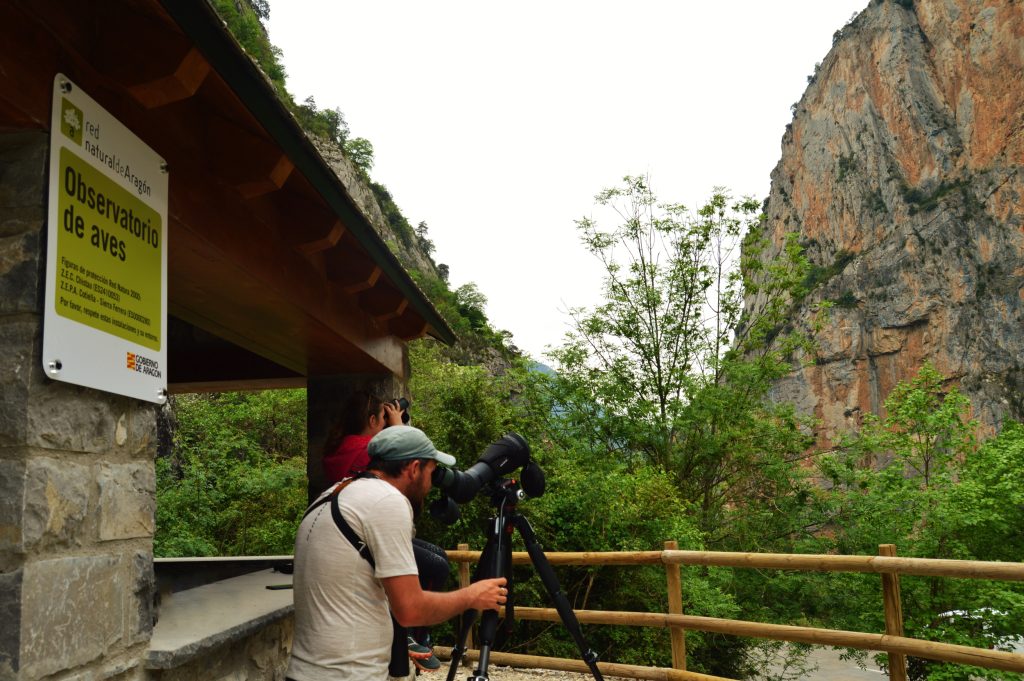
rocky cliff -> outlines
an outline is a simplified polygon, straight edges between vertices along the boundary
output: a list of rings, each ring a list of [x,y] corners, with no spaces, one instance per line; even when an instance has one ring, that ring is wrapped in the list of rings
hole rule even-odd
[[[814,266],[807,280],[812,289],[793,318],[810,320],[814,307],[827,299],[833,303],[830,319],[816,336],[817,348],[798,371],[776,385],[772,398],[789,402],[821,420],[820,441],[827,446],[841,432],[856,429],[864,412],[880,413],[884,399],[895,383],[912,377],[924,361],[930,360],[968,396],[983,431],[997,430],[1005,419],[1024,419],[1024,62],[1024,2],[1013,0],[875,0],[835,36],[833,48],[815,71],[782,140],[782,157],[774,170],[763,226],[771,245],[765,258],[778,253],[787,233],[796,232]],[[761,301],[751,297],[747,308],[756,308]]]
[[[405,266],[438,277],[437,267],[430,255],[426,253],[414,242],[408,244],[389,222],[373,192],[352,162],[344,154],[337,144],[325,139],[312,137],[312,141],[321,155],[337,176],[354,202],[372,226]]]

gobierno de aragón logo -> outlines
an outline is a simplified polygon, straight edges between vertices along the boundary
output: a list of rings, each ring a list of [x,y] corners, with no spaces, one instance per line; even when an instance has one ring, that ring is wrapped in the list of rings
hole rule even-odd
[[[126,365],[126,369],[157,378],[161,378],[162,376],[158,361],[133,352],[127,352]]]

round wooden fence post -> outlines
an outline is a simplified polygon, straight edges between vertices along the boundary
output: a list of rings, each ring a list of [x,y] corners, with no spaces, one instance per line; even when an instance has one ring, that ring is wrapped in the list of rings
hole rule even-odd
[[[900,637],[904,636],[903,617],[901,603],[899,573],[883,573],[881,577],[882,583],[886,634]],[[901,653],[888,653],[889,675],[891,681],[907,681],[906,662],[906,656]],[[893,557],[897,556],[895,544],[880,544],[877,554],[881,556]]]
[[[670,614],[683,614],[680,570],[679,563],[665,564],[668,600],[668,610]],[[686,663],[685,630],[678,626],[671,626],[670,630],[673,664],[673,668],[686,671]],[[674,540],[669,540],[664,543],[665,550],[678,550],[678,543]]]
[[[459,572],[459,587],[464,588],[470,585],[470,566],[468,561],[460,561],[458,570]],[[473,634],[471,630],[467,636],[465,645],[467,650],[474,649]],[[468,551],[470,545],[463,543],[457,546],[458,551]],[[463,664],[467,666],[471,663],[468,656],[463,658]],[[460,616],[459,621],[460,631],[462,626],[462,619]]]

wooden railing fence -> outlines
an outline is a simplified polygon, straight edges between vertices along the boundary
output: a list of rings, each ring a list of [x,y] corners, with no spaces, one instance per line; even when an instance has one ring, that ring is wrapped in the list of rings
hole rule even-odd
[[[575,614],[582,624],[595,624],[670,628],[673,668],[657,668],[599,662],[603,674],[630,678],[672,681],[732,681],[686,670],[685,633],[687,629],[808,644],[862,649],[889,654],[889,676],[892,681],[906,681],[906,656],[910,656],[1024,673],[1024,654],[929,641],[904,636],[899,577],[907,575],[1010,581],[1024,581],[1024,563],[1010,563],[897,557],[895,545],[880,545],[878,556],[855,556],[681,551],[674,541],[667,541],[663,551],[633,552],[572,552],[544,554],[552,565],[665,565],[668,613],[577,610]],[[882,598],[886,633],[876,634],[685,615],[682,611],[680,565],[813,571],[877,573],[881,576]],[[491,661],[497,664],[588,673],[586,665],[580,660],[499,653],[491,653]],[[470,580],[469,564],[479,561],[480,553],[463,544],[448,553],[449,559],[459,563],[460,582],[464,587]],[[560,622],[555,608],[515,607],[516,619]],[[513,564],[530,564],[530,557],[526,552],[513,552]],[[450,649],[434,648],[443,656],[450,656]],[[474,650],[470,650],[467,659],[476,659]]]

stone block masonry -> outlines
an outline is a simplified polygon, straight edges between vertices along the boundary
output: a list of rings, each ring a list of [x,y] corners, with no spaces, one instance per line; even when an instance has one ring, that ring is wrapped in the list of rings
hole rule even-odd
[[[155,503],[156,406],[138,401],[48,379],[41,366],[45,256],[48,135],[41,132],[0,133],[0,526],[0,681],[28,681],[56,675],[61,679],[141,678],[145,673],[141,666],[152,631],[154,583],[152,561]]]
[[[97,659],[122,643],[125,627],[126,573],[121,555],[111,555],[70,557],[30,562],[25,566],[21,597],[23,606],[20,627],[20,663],[22,678],[38,678]]]

